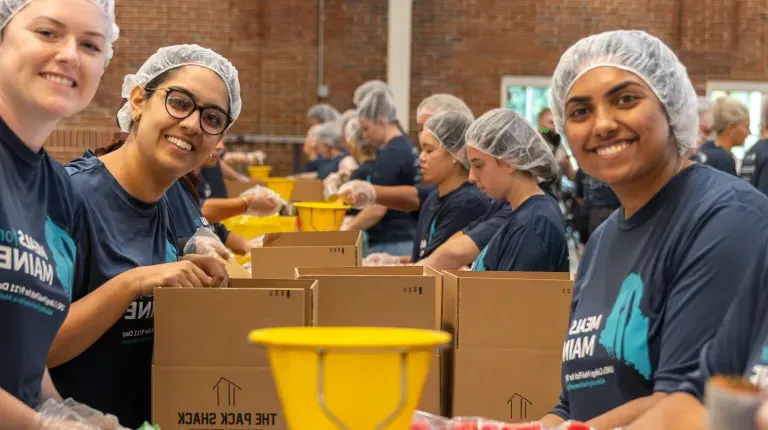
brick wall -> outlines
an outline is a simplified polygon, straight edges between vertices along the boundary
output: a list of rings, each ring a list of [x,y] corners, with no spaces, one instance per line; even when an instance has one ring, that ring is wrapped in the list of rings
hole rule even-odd
[[[688,68],[697,90],[703,93],[706,80],[762,80],[768,78],[768,0],[524,0],[413,0],[412,112],[423,97],[435,92],[451,92],[465,99],[476,114],[498,106],[501,76],[506,75],[550,75],[563,51],[581,36],[617,28],[641,28],[661,37],[676,50]],[[79,116],[62,122],[61,129],[47,147],[64,162],[103,136],[109,138],[114,130],[114,114],[120,102],[120,88],[124,74],[134,72],[157,47],[179,43],[197,43],[213,48],[229,58],[239,68],[245,109],[232,132],[278,135],[304,135],[306,109],[316,101],[317,3],[312,0],[232,0],[216,3],[199,0],[119,0],[117,14],[122,33],[115,54],[93,104]],[[325,0],[325,82],[330,88],[330,102],[341,110],[349,107],[354,87],[366,80],[386,77],[387,0]],[[289,172],[293,166],[293,145],[262,145],[279,164],[277,172]]]

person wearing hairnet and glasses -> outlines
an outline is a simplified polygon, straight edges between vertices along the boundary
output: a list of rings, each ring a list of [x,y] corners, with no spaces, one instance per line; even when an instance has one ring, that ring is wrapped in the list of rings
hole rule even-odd
[[[136,72],[125,77],[121,95],[129,101],[116,114],[121,128],[129,136],[119,149],[97,158],[89,153],[66,166],[77,194],[73,210],[78,219],[74,235],[79,250],[74,267],[75,284],[72,309],[53,343],[49,355],[52,378],[63,394],[91,404],[98,409],[116,415],[124,425],[135,428],[150,418],[151,371],[153,334],[153,292],[156,287],[219,287],[226,278],[225,267],[214,258],[200,255],[184,256],[180,262],[174,218],[179,215],[170,210],[164,194],[180,178],[203,164],[215,150],[221,136],[240,115],[242,104],[237,70],[228,60],[211,50],[195,45],[177,45],[158,49]]]
[[[754,144],[744,156],[739,174],[741,178],[754,186],[765,195],[768,195],[768,98],[766,98],[762,104],[760,131],[760,140]]]
[[[701,349],[713,337],[736,293],[755,285],[766,285],[766,245],[768,241],[768,199],[741,180],[687,160],[685,153],[695,146],[698,134],[696,94],[683,65],[664,42],[642,31],[612,31],[581,39],[563,54],[553,76],[550,99],[557,129],[565,135],[581,170],[610,186],[623,204],[591,236],[579,265],[574,291],[569,328],[563,347],[562,388],[559,404],[541,421],[549,426],[568,420],[586,421],[600,430],[628,425],[668,394],[677,390],[689,372],[696,370]]]
[[[73,285],[73,264],[78,250],[72,234],[77,219],[72,209],[73,190],[67,172],[44,150],[44,143],[61,119],[77,114],[91,102],[113,53],[113,44],[118,37],[113,0],[0,0],[0,177],[0,255],[15,256],[16,263],[0,264],[0,285],[14,286],[0,292],[0,321],[4,334],[0,338],[1,363],[0,378],[0,428],[74,428],[76,424],[62,422],[36,413],[34,409],[47,400],[60,398],[46,370],[47,354],[54,337],[68,313]],[[44,302],[28,301],[22,291],[36,297],[47,297]]]
[[[420,261],[428,256],[441,245],[476,219],[486,214],[490,209],[490,201],[479,189],[468,181],[469,162],[466,155],[465,134],[473,119],[460,112],[444,112],[432,116],[426,123],[419,136],[421,145],[420,158],[424,183],[436,185],[436,189],[427,197],[421,206],[413,249],[410,257],[400,257],[383,254],[372,254],[367,257],[365,264],[372,265],[394,265]]]
[[[712,110],[713,121],[712,128],[716,135],[713,145],[701,148],[696,155],[696,161],[706,164],[718,170],[737,176],[737,162],[731,151],[734,147],[743,146],[746,138],[750,135],[749,125],[750,121],[748,108],[740,101],[731,97],[721,97],[715,101]]]
[[[382,186],[406,185],[413,186],[420,182],[421,176],[417,150],[407,137],[400,130],[396,123],[396,109],[392,98],[386,90],[373,90],[360,101],[357,111],[363,139],[377,147],[378,153],[373,167],[372,184]],[[362,210],[346,227],[351,230],[363,230],[368,232],[370,246],[368,250],[371,253],[381,252],[397,256],[409,255],[412,247],[413,235],[416,225],[416,218],[412,214],[388,209],[380,205],[372,205]]]
[[[511,216],[479,254],[472,265],[473,271],[530,271],[565,272],[569,271],[568,248],[565,235],[565,220],[556,201],[539,187],[538,183],[558,175],[557,162],[549,146],[527,120],[509,109],[494,109],[484,114],[473,123],[466,135],[468,157],[471,164],[469,179],[490,198],[508,201],[512,211]]]

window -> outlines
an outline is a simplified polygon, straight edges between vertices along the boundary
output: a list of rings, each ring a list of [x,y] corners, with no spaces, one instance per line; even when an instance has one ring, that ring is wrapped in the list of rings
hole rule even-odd
[[[551,78],[547,77],[525,76],[507,76],[502,78],[501,99],[501,106],[508,108],[522,115],[535,126],[539,112],[545,108],[549,107],[549,102],[550,84]]]
[[[764,100],[768,95],[768,82],[721,81],[708,81],[706,87],[707,97],[713,100],[725,96],[731,96],[741,101],[748,106],[750,117],[750,127],[751,135],[747,138],[743,147],[732,148],[732,152],[737,159],[741,160],[746,152],[759,140],[760,134],[762,106]]]

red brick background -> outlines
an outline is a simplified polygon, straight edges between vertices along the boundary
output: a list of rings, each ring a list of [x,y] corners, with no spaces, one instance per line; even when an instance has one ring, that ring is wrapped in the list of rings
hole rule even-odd
[[[702,93],[707,80],[765,80],[768,76],[768,0],[414,0],[411,96],[412,111],[423,97],[435,92],[451,92],[465,99],[476,114],[498,106],[502,75],[550,75],[563,51],[578,38],[600,31],[621,28],[638,28],[658,35],[674,48],[687,67],[697,89]],[[148,56],[161,46],[182,43],[197,43],[213,49],[228,57],[239,69],[245,108],[232,132],[274,135],[304,135],[306,109],[317,100],[317,0],[233,0],[217,2],[197,0],[118,0],[117,17],[122,31],[111,63],[93,104],[81,115],[62,122],[60,131],[50,140],[48,149],[63,162],[82,153],[82,149],[111,136],[123,76],[136,70]],[[331,88],[329,102],[341,110],[350,106],[353,90],[366,79],[386,79],[387,0],[325,0],[324,82]],[[277,162],[276,173],[283,174],[291,172],[294,147],[287,144],[272,144],[265,147]]]

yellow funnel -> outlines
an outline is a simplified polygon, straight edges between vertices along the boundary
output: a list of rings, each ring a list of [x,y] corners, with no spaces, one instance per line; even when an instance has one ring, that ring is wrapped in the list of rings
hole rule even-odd
[[[272,168],[271,166],[249,166],[248,169],[249,176],[254,179],[264,180],[269,179]]]
[[[419,402],[429,369],[438,348],[449,343],[452,336],[444,332],[401,328],[315,327],[271,328],[250,332],[250,342],[266,345],[273,374],[289,428],[297,430],[371,430],[375,429],[408,430],[413,415]]]
[[[263,234],[289,232],[295,232],[298,230],[297,221],[297,217],[278,216],[260,217],[245,215],[240,215],[223,220],[222,223],[227,229],[250,240]]]
[[[343,223],[345,215],[351,206],[344,205],[337,203],[310,202],[304,203],[294,203],[293,207],[297,209],[302,231],[338,231],[341,227]]]
[[[293,192],[296,180],[289,178],[267,178],[266,183],[268,188],[280,194],[281,198],[286,201],[291,201]]]

